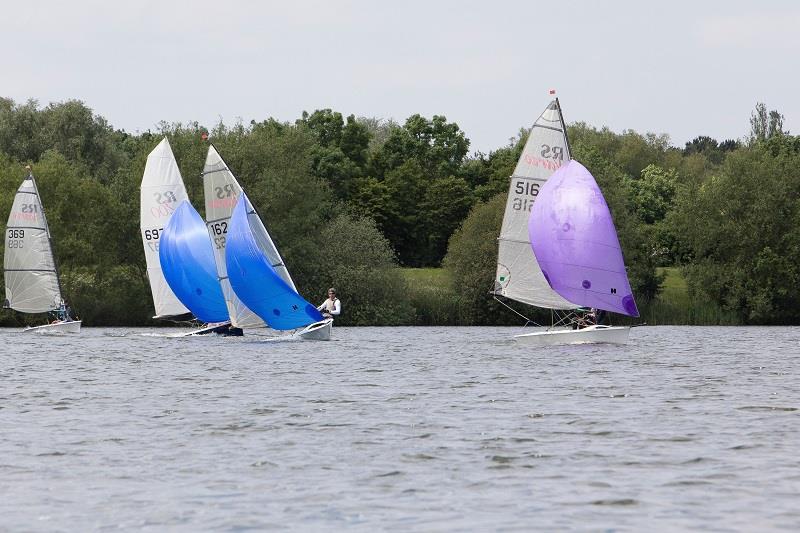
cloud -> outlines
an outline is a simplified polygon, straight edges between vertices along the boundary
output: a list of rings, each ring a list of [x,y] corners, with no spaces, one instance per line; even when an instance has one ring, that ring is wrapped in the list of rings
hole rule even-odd
[[[707,46],[715,48],[730,48],[744,50],[768,50],[773,49],[784,53],[790,50],[800,50],[800,9],[790,12],[781,12],[743,13],[709,18],[700,23],[700,39]]]

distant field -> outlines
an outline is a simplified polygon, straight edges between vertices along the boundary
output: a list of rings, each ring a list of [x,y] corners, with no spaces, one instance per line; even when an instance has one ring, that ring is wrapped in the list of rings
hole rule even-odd
[[[419,325],[457,325],[459,320],[457,295],[453,289],[452,279],[444,268],[401,268],[401,272],[408,285],[408,298],[417,311],[415,323]]]
[[[676,267],[658,268],[658,273],[666,273],[666,277],[662,286],[661,299],[670,300],[677,302],[688,302],[687,284],[679,268]]]
[[[414,288],[420,290],[434,290],[444,288],[450,288],[451,280],[446,270],[442,268],[400,268],[401,272],[408,283]]]

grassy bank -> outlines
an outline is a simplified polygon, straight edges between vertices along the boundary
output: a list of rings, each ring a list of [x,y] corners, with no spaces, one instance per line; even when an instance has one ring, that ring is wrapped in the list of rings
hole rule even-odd
[[[411,303],[416,310],[415,325],[458,325],[458,297],[452,279],[444,268],[401,268],[401,272],[409,288],[408,296]]]
[[[679,268],[675,267],[658,269],[660,274],[666,274],[661,292],[657,298],[640,306],[641,316],[644,321],[651,325],[734,325],[739,323],[736,316],[719,308],[716,304],[703,300],[694,299],[690,296],[686,282]]]
[[[694,300],[690,297],[686,281],[678,267],[658,269],[665,277],[660,296],[651,302],[640,302],[641,320],[651,325],[730,325],[738,323],[736,317],[710,302]],[[446,270],[439,268],[402,268],[401,272],[408,286],[408,298],[417,311],[415,324],[420,325],[459,325],[458,300],[458,292]]]

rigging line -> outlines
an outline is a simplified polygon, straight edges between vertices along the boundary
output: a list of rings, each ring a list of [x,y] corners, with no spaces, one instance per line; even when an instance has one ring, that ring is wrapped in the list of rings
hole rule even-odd
[[[567,128],[564,119],[563,114],[558,97],[555,100],[561,125],[563,129],[563,133],[566,144],[567,152],[572,160],[572,152],[567,133]]]
[[[495,300],[520,317],[527,321],[525,325],[532,324],[538,327],[542,327],[541,325],[525,316],[501,300],[492,292],[494,300]]]

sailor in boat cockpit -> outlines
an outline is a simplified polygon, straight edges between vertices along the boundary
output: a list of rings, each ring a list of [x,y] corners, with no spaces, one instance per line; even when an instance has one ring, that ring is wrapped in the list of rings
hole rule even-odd
[[[341,314],[341,302],[336,296],[336,292],[334,288],[330,288],[328,291],[328,298],[319,306],[317,308],[322,314],[324,318],[333,318]]]

